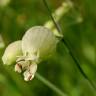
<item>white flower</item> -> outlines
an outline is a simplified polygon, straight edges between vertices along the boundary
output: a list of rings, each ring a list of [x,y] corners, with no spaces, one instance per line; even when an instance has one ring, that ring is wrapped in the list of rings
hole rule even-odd
[[[18,41],[11,44],[7,47],[3,56],[2,59],[4,63],[10,65],[8,64],[12,64],[14,60],[16,61],[15,70],[16,72],[21,73],[23,72],[24,80],[27,81],[28,81],[33,79],[37,69],[37,64],[38,64],[45,59],[49,58],[54,52],[56,49],[57,39],[52,32],[48,29],[42,26],[36,26],[31,28],[25,33],[25,34],[22,39],[22,41]]]

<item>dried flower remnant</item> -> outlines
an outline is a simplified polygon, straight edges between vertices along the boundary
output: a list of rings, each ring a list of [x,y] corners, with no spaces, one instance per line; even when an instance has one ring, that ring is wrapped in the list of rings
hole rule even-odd
[[[27,81],[32,80],[33,79],[35,74],[37,70],[37,64],[31,64],[24,73],[23,76],[24,74],[24,80]]]

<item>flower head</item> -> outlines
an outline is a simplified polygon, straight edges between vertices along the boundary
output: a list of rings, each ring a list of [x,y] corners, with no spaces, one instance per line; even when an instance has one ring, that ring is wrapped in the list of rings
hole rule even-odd
[[[54,52],[56,49],[57,39],[52,32],[48,29],[42,26],[37,26],[30,28],[25,34],[22,39],[22,41],[18,41],[18,42],[13,43],[6,48],[5,52],[2,58],[3,62],[7,64],[8,63],[10,62],[7,60],[11,60],[10,61],[14,59],[16,62],[15,67],[15,71],[19,73],[22,73],[23,71],[24,80],[27,81],[31,80],[33,79],[37,69],[37,64],[38,64],[45,59],[49,58]],[[11,54],[11,58],[9,58],[9,53]],[[18,54],[19,52],[19,51],[23,54]],[[14,46],[11,45],[15,44],[14,45]],[[11,61],[10,65],[12,63]],[[19,42],[19,44],[17,43]],[[16,58],[13,58],[14,57]]]

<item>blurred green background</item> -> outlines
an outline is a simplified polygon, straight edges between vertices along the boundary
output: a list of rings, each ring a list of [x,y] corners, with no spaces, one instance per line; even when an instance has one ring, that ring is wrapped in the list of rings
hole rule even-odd
[[[21,74],[15,73],[13,67],[11,66],[7,66],[3,65],[1,58],[4,51],[5,47],[13,41],[21,39],[26,30],[31,27],[37,25],[44,25],[46,21],[51,20],[51,19],[43,2],[43,0],[0,0],[0,96],[52,96],[59,96],[56,92],[52,91],[49,87],[45,85],[40,81],[36,78],[34,78],[34,80],[27,82],[26,83],[23,79],[23,75],[22,77]],[[76,57],[77,57],[81,65],[80,65],[84,71],[88,76],[94,83],[95,86],[96,82],[96,38],[96,0],[73,0],[70,2],[72,2],[74,6],[60,19],[59,23],[62,29],[64,36],[65,39],[70,42],[71,49]],[[53,57],[49,60],[47,60],[38,65],[38,73],[39,73],[59,88],[65,93],[69,96],[96,96],[96,90],[94,90],[87,80],[82,76],[70,55],[67,51],[64,45],[60,42],[57,46],[57,51]],[[48,4],[53,13],[58,7],[60,7],[62,3],[64,0],[47,0]]]

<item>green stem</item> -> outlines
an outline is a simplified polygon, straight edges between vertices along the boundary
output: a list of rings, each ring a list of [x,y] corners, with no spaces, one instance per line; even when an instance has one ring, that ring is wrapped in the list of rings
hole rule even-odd
[[[35,74],[37,75],[35,75],[37,79],[41,81],[42,82],[51,89],[59,95],[62,96],[69,96],[67,95],[63,92],[57,87],[52,83],[46,79],[38,73]]]

